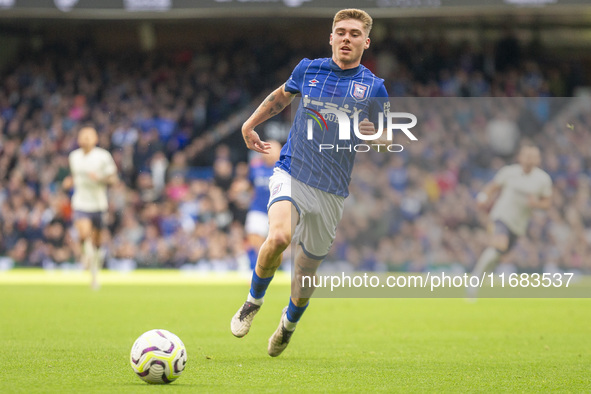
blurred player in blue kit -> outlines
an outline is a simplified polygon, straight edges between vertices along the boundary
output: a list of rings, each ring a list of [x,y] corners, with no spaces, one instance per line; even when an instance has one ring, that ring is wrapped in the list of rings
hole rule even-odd
[[[272,176],[275,164],[279,159],[281,145],[276,141],[269,141],[270,147],[268,154],[255,156],[250,163],[249,179],[253,186],[253,198],[248,212],[246,218],[245,227],[248,246],[248,254],[251,265],[251,270],[255,268],[259,250],[264,241],[267,236],[269,227],[268,221],[267,206],[270,197],[269,182],[269,178]]]
[[[355,157],[355,149],[319,149],[319,145],[332,146],[350,143],[349,147],[363,140],[353,133],[349,141],[339,139],[339,123],[335,117],[324,119],[325,129],[317,130],[312,137],[306,128],[306,116],[320,113],[330,107],[354,110],[358,116],[350,120],[352,127],[358,127],[359,133],[374,137],[373,143],[386,143],[385,133],[376,136],[376,126],[380,116],[389,108],[384,82],[360,63],[364,50],[369,48],[372,19],[365,11],[354,9],[340,10],[335,16],[329,40],[332,50],[332,57],[312,60],[305,58],[296,66],[287,82],[271,93],[243,125],[242,132],[248,148],[267,155],[272,145],[261,140],[254,128],[279,113],[291,103],[297,93],[305,99],[298,109],[286,143],[283,147],[269,184],[271,194],[268,203],[269,233],[260,250],[247,299],[232,318],[231,331],[237,337],[244,337],[249,331],[254,318],[263,304],[264,295],[281,261],[282,252],[294,241],[294,272],[289,303],[282,313],[278,328],[268,340],[268,354],[276,358],[287,346],[302,315],[306,309],[313,289],[301,287],[302,276],[313,276],[319,265],[326,256],[335,238],[337,225],[341,218]],[[352,124],[358,118],[358,124]]]

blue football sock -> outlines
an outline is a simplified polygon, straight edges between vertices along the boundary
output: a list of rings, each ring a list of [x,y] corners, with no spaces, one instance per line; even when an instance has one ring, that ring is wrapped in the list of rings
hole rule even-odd
[[[249,248],[247,251],[247,255],[250,261],[250,267],[253,271],[255,269],[257,260],[258,254],[254,248]]]
[[[299,307],[294,304],[290,297],[289,305],[286,314],[287,319],[291,322],[293,323],[297,323],[298,322],[305,311],[309,304],[309,302],[304,306],[303,307]]]
[[[252,275],[250,294],[253,298],[258,299],[264,297],[266,291],[269,285],[273,278],[273,276],[266,278],[261,278],[256,274],[256,270],[253,270],[253,277]]]

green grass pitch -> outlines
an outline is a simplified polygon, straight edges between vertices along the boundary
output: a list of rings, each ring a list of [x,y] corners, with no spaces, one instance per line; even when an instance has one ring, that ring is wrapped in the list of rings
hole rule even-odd
[[[171,279],[159,285],[139,280],[106,282],[98,292],[93,292],[81,281],[70,283],[34,284],[35,280],[12,282],[0,275],[0,392],[111,393],[200,392],[544,392],[552,391],[591,392],[591,299],[482,299],[472,305],[461,299],[313,299],[287,349],[278,359],[266,355],[267,339],[276,328],[281,311],[288,299],[289,288],[285,281],[271,285],[263,308],[256,318],[251,332],[243,339],[234,338],[228,329],[231,317],[244,300],[248,287],[244,279],[228,284],[202,282],[173,284]],[[164,328],[178,335],[186,345],[189,359],[183,375],[171,385],[151,386],[140,380],[129,367],[129,352],[134,341],[141,333],[154,328]],[[150,282],[159,282],[157,272]]]

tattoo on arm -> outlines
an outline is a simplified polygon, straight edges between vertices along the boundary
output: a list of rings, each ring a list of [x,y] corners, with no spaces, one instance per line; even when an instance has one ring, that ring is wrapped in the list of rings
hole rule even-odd
[[[284,108],[284,106],[278,103],[275,106],[269,109],[269,114],[271,117],[276,115],[281,112]]]
[[[263,110],[269,107],[276,97],[274,93],[271,93],[255,111],[256,114],[258,114]],[[274,116],[273,109],[272,107],[268,112],[272,116]],[[275,106],[276,106],[280,105],[279,104],[278,102]]]
[[[284,103],[277,102],[273,105],[270,104],[275,101],[276,97],[274,93],[271,93],[267,98],[265,104],[270,107],[268,111],[268,112],[271,117],[276,115],[282,111],[285,107],[286,105],[282,104]]]
[[[288,102],[281,102],[287,100],[277,100],[283,97],[283,96],[278,97],[276,93],[274,92],[268,95],[259,107],[255,111],[254,115],[259,116],[263,113],[270,118],[276,115],[282,111],[291,101],[297,94],[290,93]]]

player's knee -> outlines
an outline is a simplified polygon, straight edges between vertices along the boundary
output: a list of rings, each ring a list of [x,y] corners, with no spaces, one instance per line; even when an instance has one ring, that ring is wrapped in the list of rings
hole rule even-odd
[[[85,241],[87,239],[92,239],[92,235],[91,231],[84,229],[85,230],[80,230],[78,231],[79,237],[82,241]]]
[[[270,247],[274,250],[278,251],[282,251],[286,249],[290,245],[291,241],[290,235],[284,232],[280,231],[276,231],[270,233],[266,241]]]
[[[102,233],[100,229],[95,229],[94,227],[91,231],[91,235],[94,243],[99,244],[101,243],[102,235]]]
[[[494,248],[499,252],[497,253],[504,254],[508,252],[508,247],[505,245],[500,245]]]
[[[507,237],[501,236],[497,236],[499,237],[494,237],[493,241],[491,246],[492,246],[496,249],[501,253],[504,253],[508,251],[509,243],[509,241]]]
[[[89,219],[84,218],[77,221],[76,220],[75,226],[80,238],[85,239],[91,237],[92,233],[92,224]]]

